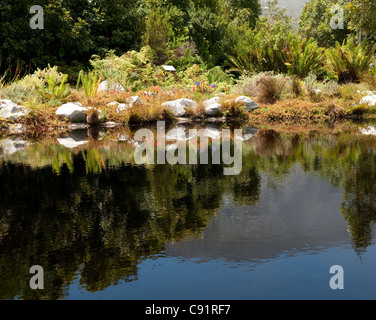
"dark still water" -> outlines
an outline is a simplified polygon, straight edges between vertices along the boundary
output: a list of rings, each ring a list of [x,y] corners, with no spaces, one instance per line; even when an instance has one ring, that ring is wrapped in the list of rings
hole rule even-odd
[[[0,138],[0,299],[266,299],[376,299],[376,246],[374,229],[376,217],[376,139],[374,127],[352,125],[296,133],[261,129],[246,128],[243,135],[241,173],[233,176],[223,174],[223,164],[183,165],[175,164],[135,165],[133,131],[117,130],[102,132],[74,132],[64,138],[31,140],[14,137]],[[44,269],[44,290],[30,289],[30,268],[38,264]],[[344,273],[344,289],[332,290],[329,283],[334,274],[328,273],[332,265],[342,266]],[[222,128],[205,128],[213,135],[220,134]],[[179,126],[180,137],[186,128]]]

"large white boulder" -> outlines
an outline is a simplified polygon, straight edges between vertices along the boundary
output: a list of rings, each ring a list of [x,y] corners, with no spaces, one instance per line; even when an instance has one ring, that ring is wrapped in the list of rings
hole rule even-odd
[[[105,80],[101,82],[98,87],[98,92],[111,91],[125,92],[125,90],[123,86],[117,83],[109,83],[109,82]]]
[[[216,96],[204,102],[205,111],[206,115],[210,116],[214,116],[221,115],[221,98],[217,96]]]
[[[244,103],[246,111],[250,111],[259,107],[257,103],[252,100],[251,98],[244,96],[240,96],[235,99],[235,102],[240,102]]]
[[[182,117],[186,115],[186,111],[185,108],[191,108],[197,106],[197,104],[195,101],[188,99],[184,98],[176,100],[170,101],[169,101],[162,103],[162,106],[170,108],[175,116],[180,117]]]
[[[376,104],[376,95],[371,93],[361,99],[360,102],[360,104],[367,104],[371,106],[375,106]]]
[[[60,117],[66,117],[72,122],[86,122],[86,117],[87,117],[86,113],[88,110],[87,108],[83,107],[82,106],[79,102],[71,102],[69,103],[63,104],[62,106],[57,109],[55,114]]]
[[[18,105],[10,100],[4,99],[5,100],[0,100],[0,117],[6,119],[12,120],[16,120],[23,116],[27,115],[27,110],[22,106]]]

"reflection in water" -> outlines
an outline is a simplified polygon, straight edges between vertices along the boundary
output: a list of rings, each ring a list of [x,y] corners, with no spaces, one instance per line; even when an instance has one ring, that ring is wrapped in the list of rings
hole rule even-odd
[[[18,139],[8,138],[2,148],[0,164],[0,298],[45,299],[59,299],[65,297],[70,284],[80,274],[80,284],[89,292],[102,290],[120,282],[138,280],[138,265],[145,259],[167,254],[197,257],[251,260],[274,259],[283,251],[303,250],[309,246],[322,246],[345,238],[348,230],[355,250],[361,255],[372,241],[372,229],[376,215],[376,150],[375,137],[349,133],[337,134],[326,134],[315,132],[308,134],[285,134],[269,130],[253,131],[248,129],[248,135],[243,144],[243,170],[238,176],[223,176],[223,165],[158,165],[138,166],[134,164],[133,155],[134,148],[131,131],[86,133],[76,132],[58,142],[41,142],[17,144]],[[35,264],[43,265],[45,273],[45,291],[29,290],[29,267]],[[203,237],[204,231],[206,242],[194,240]]]

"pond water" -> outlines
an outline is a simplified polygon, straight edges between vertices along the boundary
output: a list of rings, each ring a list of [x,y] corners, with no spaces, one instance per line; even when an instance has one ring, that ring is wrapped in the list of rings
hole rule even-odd
[[[245,128],[242,145],[242,169],[239,175],[223,175],[224,164],[154,164],[136,165],[134,159],[134,129],[116,129],[100,132],[75,131],[66,137],[55,139],[8,137],[0,139],[0,299],[313,299],[376,299],[376,242],[375,234],[376,208],[376,137],[371,126],[366,130],[353,125],[298,132]],[[29,268],[38,264],[44,269],[44,290],[31,290]],[[340,265],[344,271],[344,289],[331,290],[329,282],[333,275],[328,272],[333,265]],[[219,135],[222,129],[212,125],[206,130]],[[179,130],[189,130],[180,125]]]

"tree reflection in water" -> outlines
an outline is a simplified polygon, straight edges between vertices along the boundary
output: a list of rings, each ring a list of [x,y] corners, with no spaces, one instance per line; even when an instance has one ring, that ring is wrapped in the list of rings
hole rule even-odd
[[[376,217],[376,146],[374,137],[344,134],[331,135],[314,132],[307,134],[285,134],[262,129],[257,135],[243,144],[243,170],[239,176],[223,176],[223,165],[167,165],[139,166],[132,164],[133,148],[131,144],[106,141],[92,141],[74,152],[57,144],[34,144],[22,151],[3,158],[0,165],[0,299],[20,298],[25,299],[59,299],[65,297],[69,286],[79,273],[81,285],[90,292],[102,290],[121,281],[132,281],[137,279],[137,265],[148,257],[163,255],[166,243],[193,237],[199,237],[221,207],[224,195],[230,195],[235,205],[256,206],[259,202],[261,173],[268,174],[270,185],[283,179],[294,164],[300,163],[306,172],[314,172],[329,180],[334,186],[342,187],[344,200],[340,210],[347,222],[355,250],[360,253],[366,250],[372,239],[372,226]],[[35,264],[43,265],[45,273],[45,290],[31,290],[28,285],[30,277],[28,268]]]

